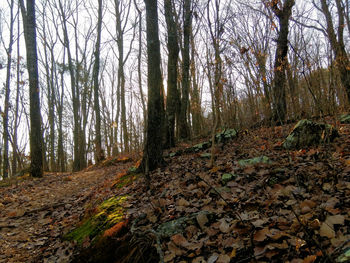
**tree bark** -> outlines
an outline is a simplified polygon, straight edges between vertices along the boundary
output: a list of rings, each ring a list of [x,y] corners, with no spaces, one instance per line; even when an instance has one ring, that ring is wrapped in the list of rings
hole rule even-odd
[[[30,150],[31,164],[30,169],[32,177],[41,177],[43,174],[43,163],[42,144],[41,119],[40,106],[39,87],[38,64],[36,34],[35,2],[35,0],[27,0],[26,10],[22,0],[20,0],[21,10],[23,18],[24,34],[26,44],[27,62],[27,67],[29,75],[30,108]]]
[[[148,177],[148,171],[155,170],[162,162],[162,144],[160,143],[162,140],[162,121],[163,117],[161,115],[163,112],[162,106],[161,85],[160,54],[160,48],[158,28],[158,21],[157,0],[145,0],[146,7],[147,41],[147,52],[148,56],[147,60],[148,64],[148,109],[147,128],[147,132],[143,156],[141,166]]]
[[[326,19],[327,27],[327,33],[330,44],[333,51],[335,55],[335,62],[340,74],[340,78],[343,85],[347,94],[349,104],[350,102],[350,61],[345,48],[344,39],[344,33],[343,33],[345,25],[344,12],[342,4],[340,0],[335,0],[336,4],[338,13],[338,31],[336,35],[331,14],[326,0],[321,0],[321,5],[322,11]]]
[[[191,0],[184,0],[184,11],[183,41],[184,43],[182,51],[183,60],[182,71],[182,90],[181,105],[180,118],[179,125],[180,123],[179,132],[180,138],[185,139],[190,138],[190,132],[188,123],[187,118],[187,112],[189,101],[190,77],[189,79],[190,59],[190,40],[192,19],[191,4]]]
[[[93,80],[94,100],[95,122],[95,134],[96,132],[95,141],[95,147],[96,145],[95,154],[95,159],[96,163],[101,162],[104,158],[104,152],[102,148],[101,127],[101,120],[99,100],[99,79],[100,57],[100,45],[101,41],[102,19],[102,0],[98,0],[98,13],[97,32],[97,36],[94,54],[95,58],[93,69]]]
[[[7,178],[9,174],[9,159],[8,150],[9,142],[8,119],[9,108],[10,90],[11,69],[12,63],[12,54],[13,44],[14,40],[13,40],[14,16],[13,12],[14,6],[14,0],[11,0],[10,5],[10,28],[9,45],[7,51],[7,66],[6,73],[5,94],[5,98],[3,120],[3,138],[4,142],[3,165],[3,178]]]
[[[120,108],[122,131],[123,137],[124,151],[127,152],[129,151],[129,142],[127,126],[126,112],[125,95],[125,85],[124,62],[124,44],[123,31],[121,17],[121,0],[115,0],[116,23],[117,41],[118,50],[119,54],[118,61],[118,84],[120,88]]]
[[[272,8],[279,21],[279,30],[277,42],[277,47],[275,55],[274,72],[274,78],[273,93],[274,101],[273,118],[275,122],[282,123],[285,121],[286,113],[286,70],[287,62],[288,44],[289,22],[292,12],[292,8],[295,4],[294,0],[285,0],[285,1],[281,9],[277,6],[277,2],[272,2]]]
[[[138,83],[141,100],[141,102],[143,113],[144,123],[147,123],[147,112],[146,105],[142,88],[142,73],[141,69],[142,59],[142,13],[140,9],[137,6],[136,0],[134,0],[134,4],[136,9],[138,13],[139,21],[139,36],[138,55],[137,57],[138,63],[137,67],[138,71]],[[144,139],[146,136],[146,128],[144,125],[144,129],[143,131]]]
[[[12,174],[16,174],[17,170],[17,162],[19,162],[18,149],[18,132],[17,127],[18,129],[19,107],[19,103],[20,81],[20,60],[21,62],[20,55],[20,21],[19,17],[20,10],[18,5],[17,24],[17,55],[16,76],[16,81],[17,79],[16,90],[15,111],[14,123],[13,136],[13,142],[12,146],[13,150],[12,165]]]
[[[175,123],[176,113],[180,105],[180,101],[179,96],[177,85],[178,73],[178,67],[177,67],[179,51],[177,32],[177,28],[176,23],[174,19],[174,13],[173,4],[171,0],[164,0],[164,6],[168,37],[167,45],[168,51],[168,72],[167,89],[166,108],[167,120],[166,139],[165,146],[166,148],[175,146]]]

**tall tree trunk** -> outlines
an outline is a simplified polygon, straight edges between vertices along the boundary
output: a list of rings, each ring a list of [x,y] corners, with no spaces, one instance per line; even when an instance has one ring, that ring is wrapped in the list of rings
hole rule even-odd
[[[24,33],[26,45],[27,61],[27,67],[29,75],[30,109],[30,148],[31,166],[30,168],[32,177],[41,177],[43,173],[42,135],[41,128],[41,119],[40,106],[39,87],[38,64],[36,37],[36,29],[35,6],[35,0],[27,0],[27,11],[22,0],[20,0],[21,10],[23,18]]]
[[[64,72],[62,69],[60,82],[61,92],[59,92],[58,86],[57,89],[57,93],[59,94],[57,102],[57,106],[58,124],[58,134],[57,153],[57,165],[60,172],[64,172],[66,170],[65,167],[64,149],[63,138],[63,108],[64,88]],[[65,50],[64,48],[63,55],[62,65],[65,65]],[[58,82],[58,77],[56,77],[56,78]]]
[[[292,12],[292,8],[295,4],[294,0],[285,0],[282,8],[281,9],[277,6],[277,2],[272,2],[272,8],[278,19],[279,23],[279,30],[277,42],[277,47],[275,55],[274,70],[274,78],[273,91],[274,102],[273,117],[275,122],[282,123],[285,121],[287,108],[286,105],[286,70],[287,62],[288,44],[289,22]]]
[[[17,162],[19,162],[18,151],[18,142],[17,144],[18,136],[18,122],[19,114],[18,116],[19,106],[19,102],[20,80],[20,60],[21,62],[20,55],[20,21],[19,17],[20,10],[18,5],[17,18],[17,55],[16,76],[16,81],[17,79],[16,90],[15,111],[14,123],[13,142],[12,149],[13,147],[12,167],[12,171],[13,175],[15,175],[17,171]]]
[[[129,139],[127,127],[126,109],[125,96],[126,98],[125,89],[124,58],[124,40],[123,36],[124,32],[124,27],[122,26],[121,1],[119,0],[114,0],[115,4],[116,25],[117,41],[118,50],[119,54],[118,61],[118,84],[120,87],[120,97],[121,117],[122,133],[123,137],[124,151],[127,152],[129,151]]]
[[[59,6],[61,13],[61,18],[62,28],[64,36],[64,46],[67,51],[68,59],[68,67],[70,74],[70,81],[72,93],[73,109],[73,120],[74,124],[73,133],[73,142],[74,146],[73,155],[73,171],[78,171],[82,168],[80,161],[79,138],[80,131],[79,104],[79,100],[77,96],[77,86],[72,55],[71,56],[70,41],[68,36],[67,21],[65,11],[63,8],[62,2],[63,1],[59,0]]]
[[[347,94],[349,104],[350,102],[350,61],[348,56],[346,52],[344,41],[344,29],[345,25],[344,12],[341,0],[335,0],[337,8],[338,18],[338,31],[336,35],[331,14],[326,0],[321,0],[321,5],[322,11],[326,19],[327,26],[327,30],[328,38],[335,56],[336,65],[338,69],[340,74],[340,78],[343,85]]]
[[[196,136],[200,134],[201,130],[201,105],[200,90],[198,85],[196,73],[195,54],[195,43],[193,33],[191,33],[191,62],[190,69],[192,82],[191,105],[191,110],[193,118],[193,132]]]
[[[137,64],[138,72],[138,83],[141,100],[142,109],[143,111],[144,123],[147,123],[147,110],[146,108],[144,96],[142,88],[142,74],[141,70],[142,56],[142,14],[141,10],[137,7],[136,0],[134,0],[135,7],[138,13],[139,21],[139,37],[138,56],[137,55],[138,62],[138,66]],[[146,132],[146,128],[145,126],[143,131],[144,133],[144,137],[145,139]]]
[[[9,142],[8,119],[9,108],[10,90],[11,69],[12,63],[12,54],[13,44],[14,40],[13,40],[14,16],[13,12],[14,6],[14,0],[11,0],[10,5],[10,28],[9,45],[7,51],[7,68],[6,75],[5,94],[5,98],[3,120],[3,136],[4,142],[3,165],[3,178],[7,178],[9,173],[9,159],[8,150]]]
[[[53,50],[55,46],[48,47],[46,31],[46,15],[44,11],[43,18],[43,37],[44,55],[46,75],[47,92],[48,110],[49,132],[49,151],[50,167],[50,171],[56,171],[55,162],[55,107],[54,84],[54,62],[53,51],[51,53],[51,65],[49,65],[48,49]]]
[[[163,110],[161,107],[163,99],[161,95],[161,85],[160,54],[160,48],[158,28],[158,19],[157,0],[145,0],[146,8],[147,39],[148,69],[148,107],[147,130],[144,152],[141,166],[148,177],[148,172],[158,167],[162,161],[162,153],[163,151],[161,142],[162,140],[162,116]]]
[[[95,159],[96,163],[101,162],[104,158],[104,153],[102,148],[101,129],[101,119],[99,101],[99,79],[100,57],[100,45],[101,41],[102,19],[102,0],[98,0],[98,16],[97,33],[97,37],[94,55],[95,56],[95,60],[93,68],[93,78],[94,100],[95,122],[95,133],[96,131],[95,143],[96,147],[95,151]]]
[[[190,132],[188,123],[187,118],[187,112],[189,101],[190,77],[189,79],[190,59],[190,40],[192,19],[191,4],[191,0],[184,0],[184,16],[183,41],[184,43],[182,51],[183,60],[182,71],[182,90],[181,105],[179,134],[182,139],[186,139],[190,137]]]
[[[179,51],[177,32],[177,26],[174,17],[175,9],[174,11],[172,0],[164,0],[164,5],[168,36],[168,40],[167,44],[168,50],[168,70],[167,93],[166,105],[167,121],[167,136],[166,140],[165,147],[175,147],[175,119],[176,113],[180,104],[179,101],[180,100],[177,86],[178,72],[178,67],[177,67]]]

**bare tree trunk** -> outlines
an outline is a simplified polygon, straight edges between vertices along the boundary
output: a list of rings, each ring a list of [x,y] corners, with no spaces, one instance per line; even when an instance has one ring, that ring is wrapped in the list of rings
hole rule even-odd
[[[50,171],[56,171],[55,152],[55,105],[54,82],[54,59],[53,54],[54,44],[48,48],[48,38],[46,32],[46,25],[47,21],[46,14],[45,12],[43,13],[42,30],[43,33],[42,40],[44,48],[44,58],[46,74],[47,93],[48,109],[49,131],[49,144],[48,149],[49,147]],[[48,53],[48,49],[52,50],[50,54],[51,56],[51,66],[49,63]],[[46,8],[46,6],[43,7]]]
[[[18,145],[17,141],[18,137],[18,129],[17,131],[18,125],[18,121],[19,115],[18,117],[19,105],[19,101],[20,81],[20,30],[20,25],[19,14],[20,10],[18,9],[20,8],[18,5],[17,24],[17,55],[16,76],[17,83],[16,88],[16,92],[15,111],[13,135],[13,142],[12,146],[13,150],[12,165],[12,171],[13,175],[15,175],[17,171],[17,162],[19,162],[18,151]]]
[[[9,108],[10,90],[11,69],[12,63],[12,56],[13,42],[14,42],[13,38],[14,18],[14,13],[13,15],[14,9],[14,0],[11,0],[10,5],[10,28],[9,45],[7,49],[7,64],[6,75],[5,94],[5,98],[3,120],[3,137],[4,141],[3,164],[3,178],[7,178],[9,174],[9,159],[8,150],[9,142],[8,119]]]
[[[98,0],[98,16],[97,33],[97,37],[95,49],[95,60],[93,70],[93,80],[94,100],[95,122],[95,133],[96,131],[95,143],[96,147],[95,152],[95,159],[96,163],[101,162],[104,158],[104,153],[102,148],[101,129],[101,121],[99,101],[99,85],[100,51],[101,36],[102,24],[102,0]]]
[[[177,26],[174,19],[174,15],[175,11],[171,0],[164,0],[164,5],[168,36],[168,41],[167,45],[168,49],[168,70],[167,93],[166,106],[167,120],[166,139],[165,146],[166,148],[175,146],[175,123],[176,113],[180,104],[179,95],[177,85],[178,74],[177,67],[179,51],[178,43],[177,30]]]
[[[286,115],[286,75],[287,58],[288,46],[289,20],[292,13],[292,8],[295,4],[294,0],[285,0],[285,1],[281,10],[274,1],[272,4],[272,8],[278,19],[279,23],[279,32],[277,42],[277,47],[275,55],[274,74],[274,82],[273,89],[274,103],[273,116],[275,122],[282,123],[285,121]]]
[[[345,28],[344,11],[343,6],[340,0],[335,0],[337,8],[338,14],[338,31],[336,35],[331,14],[326,0],[321,0],[321,5],[322,11],[326,19],[327,25],[327,30],[328,38],[335,56],[336,65],[339,71],[341,81],[344,87],[348,97],[348,101],[350,104],[350,61],[348,56],[346,52],[344,41],[344,26]]]
[[[41,177],[43,173],[42,135],[41,130],[41,119],[40,106],[39,87],[38,64],[36,37],[36,29],[35,6],[35,0],[27,0],[27,11],[22,0],[20,0],[21,10],[23,18],[24,33],[26,45],[27,57],[27,67],[29,75],[30,103],[30,136],[31,174],[34,177]]]
[[[158,28],[158,21],[157,0],[145,0],[146,8],[147,39],[148,69],[148,107],[147,130],[144,152],[141,166],[149,179],[148,171],[150,171],[158,167],[163,162],[162,153],[163,151],[161,142],[162,140],[162,116],[163,110],[161,107],[163,99],[161,95],[161,85],[160,56],[160,48]]]
[[[146,107],[145,100],[142,88],[142,74],[141,70],[142,56],[142,14],[141,10],[137,7],[136,0],[134,0],[135,7],[138,13],[139,21],[139,38],[138,55],[137,60],[138,58],[138,66],[137,64],[138,72],[138,83],[141,100],[141,102],[143,113],[144,123],[147,123],[147,111]],[[146,136],[146,126],[144,126],[144,139]]]
[[[78,171],[82,168],[80,160],[79,137],[80,132],[79,111],[79,100],[77,96],[77,86],[75,73],[74,68],[72,54],[71,56],[70,41],[68,36],[67,21],[65,11],[62,4],[61,0],[59,0],[59,7],[61,12],[60,16],[61,16],[62,29],[64,34],[64,45],[67,51],[68,59],[68,66],[70,74],[72,95],[73,107],[73,120],[74,124],[73,137],[74,150],[73,151],[73,171]]]
[[[193,33],[191,33],[191,64],[190,69],[191,73],[192,85],[193,86],[191,96],[192,100],[191,101],[191,110],[193,118],[193,132],[195,135],[199,135],[201,131],[201,116],[202,118],[201,107],[200,90],[199,88],[196,74],[195,53],[195,43]]]
[[[179,132],[180,138],[185,139],[190,138],[190,132],[187,117],[187,112],[189,101],[190,77],[189,79],[190,59],[190,40],[192,19],[191,4],[191,0],[184,0],[184,16],[183,41],[184,43],[182,51],[183,60],[182,71],[182,92],[181,103],[180,120],[179,125],[180,123]]]

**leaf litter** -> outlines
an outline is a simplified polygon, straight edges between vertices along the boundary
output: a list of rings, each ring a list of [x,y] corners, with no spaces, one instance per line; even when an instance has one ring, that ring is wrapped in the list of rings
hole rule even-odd
[[[157,250],[162,252],[162,261],[168,262],[347,262],[350,244],[350,164],[350,125],[343,123],[340,127],[340,137],[334,142],[298,150],[285,150],[281,145],[293,126],[265,128],[240,133],[238,138],[217,145],[215,167],[209,167],[208,160],[199,156],[211,152],[208,148],[199,152],[165,156],[167,164],[151,173],[151,188],[147,189],[144,177],[120,187],[115,187],[118,176],[130,167],[130,163],[111,163],[109,167],[100,167],[75,174],[64,180],[69,175],[49,175],[37,180],[24,182],[18,185],[0,188],[1,202],[0,241],[0,262],[53,262],[64,259],[68,262],[73,253],[79,253],[76,245],[60,239],[63,235],[83,218],[90,208],[114,195],[129,195],[125,205],[130,222],[139,218],[144,231],[151,230],[158,234]],[[253,160],[260,159],[250,164],[240,160]]]

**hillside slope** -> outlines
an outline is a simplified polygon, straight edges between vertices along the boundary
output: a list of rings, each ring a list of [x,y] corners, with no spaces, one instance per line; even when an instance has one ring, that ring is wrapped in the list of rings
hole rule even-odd
[[[0,262],[108,262],[121,262],[127,258],[132,262],[154,262],[155,253],[164,262],[326,262],[348,260],[340,257],[350,247],[350,201],[348,197],[350,193],[350,125],[339,125],[340,137],[331,143],[300,150],[284,150],[280,145],[293,126],[258,129],[241,133],[236,138],[217,145],[215,167],[208,167],[210,149],[193,153],[171,154],[180,148],[167,151],[166,165],[151,174],[151,187],[147,188],[143,177],[136,177],[117,188],[116,182],[133,163],[113,163],[108,166],[98,167],[72,175],[51,174],[37,180],[26,180],[15,185],[0,188],[1,215],[0,228]],[[77,223],[100,211],[96,207],[104,200],[117,195],[127,197],[123,207],[125,211],[123,220],[129,231],[120,232],[116,225],[101,232],[101,236],[127,243],[122,251],[112,255],[104,255],[103,260],[93,256],[100,247],[94,242],[98,235],[84,237],[81,243],[62,240],[64,235],[74,230]],[[111,251],[105,248],[105,254]]]

